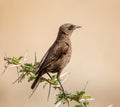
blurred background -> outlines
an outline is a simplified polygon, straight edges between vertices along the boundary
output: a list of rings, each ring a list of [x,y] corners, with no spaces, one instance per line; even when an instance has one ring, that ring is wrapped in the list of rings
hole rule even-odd
[[[34,54],[36,51],[38,60],[40,60],[49,47],[53,43],[55,39],[60,25],[66,23],[71,23],[82,26],[82,28],[78,30],[74,31],[71,37],[73,52],[71,60],[63,72],[70,72],[70,76],[64,84],[64,88],[70,92],[83,89],[84,85],[88,81],[89,83],[86,90],[95,100],[91,102],[90,107],[106,107],[111,104],[113,104],[113,107],[120,107],[120,0],[0,0],[0,75],[4,68],[4,63],[3,59],[6,52],[7,56],[19,56],[24,55],[28,51],[28,58],[27,62],[34,62]],[[30,88],[31,84],[24,80],[23,83],[19,84],[12,85],[12,83],[17,77],[16,68],[9,68],[3,76],[0,76],[0,107],[54,107],[55,97],[55,92],[56,91],[52,90],[50,98],[48,102],[47,101],[48,87],[44,91],[41,84],[31,99],[27,99],[32,92]]]

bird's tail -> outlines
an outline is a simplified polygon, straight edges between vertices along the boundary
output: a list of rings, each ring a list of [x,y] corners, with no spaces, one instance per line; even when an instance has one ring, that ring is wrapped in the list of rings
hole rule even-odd
[[[39,72],[39,73],[34,81],[31,86],[31,90],[32,88],[33,90],[39,81],[42,75],[42,72]]]

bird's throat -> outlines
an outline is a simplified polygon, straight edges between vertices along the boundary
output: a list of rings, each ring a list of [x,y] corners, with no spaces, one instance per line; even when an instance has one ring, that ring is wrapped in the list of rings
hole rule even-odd
[[[61,33],[58,33],[57,39],[59,40],[66,39],[70,39],[70,35],[63,33],[59,32]]]

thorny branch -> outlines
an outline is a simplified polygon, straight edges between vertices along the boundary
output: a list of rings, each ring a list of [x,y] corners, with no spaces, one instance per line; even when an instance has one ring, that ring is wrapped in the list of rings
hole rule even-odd
[[[62,104],[68,103],[69,100],[69,102],[73,101],[77,103],[72,107],[86,107],[88,106],[90,101],[94,99],[90,97],[92,96],[87,95],[86,93],[86,89],[88,82],[86,84],[83,90],[79,91],[74,92],[76,93],[66,92],[66,95],[63,94],[61,90],[62,90],[56,77],[56,75],[52,75],[51,77],[52,77],[51,79],[43,77],[40,79],[40,83],[43,82],[46,84],[42,87],[45,88],[49,83],[49,88],[48,97],[49,99],[51,87],[52,88],[59,90],[59,92],[56,96],[55,107],[57,107],[61,105]],[[5,56],[4,59],[5,63],[6,61],[4,68],[5,66],[3,73],[9,68],[7,67],[16,67],[17,71],[17,72],[19,76],[13,83],[13,84],[17,82],[19,83],[22,82],[25,77],[29,78],[28,79],[28,83],[29,82],[33,81],[36,77],[35,73],[37,70],[39,66],[39,62],[37,62],[37,58],[35,53],[35,60],[33,64],[31,63],[25,63],[25,62],[27,59],[27,53],[23,56],[21,56],[17,58],[18,57],[9,57]],[[59,77],[61,78],[61,83],[63,84],[69,76],[69,72],[67,72],[63,74]],[[31,96],[34,92],[36,90],[33,90],[33,92],[30,96],[31,98]]]

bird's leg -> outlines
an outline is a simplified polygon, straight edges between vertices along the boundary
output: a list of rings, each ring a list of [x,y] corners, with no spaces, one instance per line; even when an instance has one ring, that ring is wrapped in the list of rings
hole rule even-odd
[[[60,72],[58,72],[57,75],[57,79],[61,88],[64,95],[65,96],[66,95],[63,87],[61,82],[60,81]]]
[[[52,79],[51,75],[47,72],[48,76]]]
[[[65,96],[65,92],[63,87],[60,81],[59,76],[60,74],[58,73],[57,75],[57,79],[59,83],[61,88],[62,88],[63,93]],[[51,75],[47,72],[48,76],[52,79]]]
[[[65,91],[61,83],[59,78],[57,78],[57,79],[59,83],[61,88],[64,95],[65,97]]]
[[[57,78],[57,79],[59,83],[63,93],[64,97],[66,97],[65,90],[64,89],[60,81],[60,77],[59,79],[60,75],[60,73],[58,71]],[[68,107],[69,107],[69,100],[66,98],[67,104],[68,102]]]

